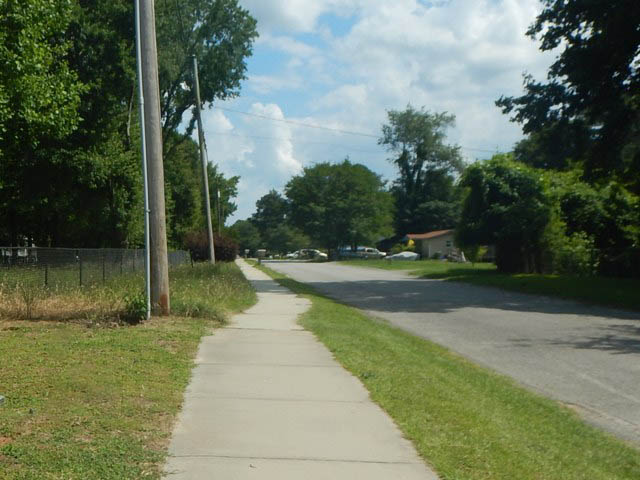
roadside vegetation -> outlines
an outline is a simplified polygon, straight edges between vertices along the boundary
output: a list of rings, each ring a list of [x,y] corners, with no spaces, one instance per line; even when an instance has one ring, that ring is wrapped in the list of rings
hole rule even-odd
[[[34,307],[31,320],[25,319],[22,308],[12,306],[11,293],[3,292],[0,323],[0,394],[7,398],[0,408],[0,479],[118,479],[159,478],[174,419],[180,407],[201,337],[224,321],[228,313],[244,309],[256,301],[255,293],[235,264],[218,263],[215,267],[207,264],[180,267],[171,271],[173,316],[156,318],[134,325],[122,321],[127,312],[132,315],[143,306],[141,277],[120,278],[108,286],[58,294],[48,292]]]
[[[434,260],[414,261],[349,260],[340,262],[342,264],[363,267],[368,267],[392,270],[404,270],[413,275],[423,278],[462,282],[482,286],[495,287],[517,292],[564,298],[599,305],[640,311],[640,299],[637,294],[640,289],[640,278],[620,278],[551,274],[506,274],[498,272],[495,265],[488,263],[464,264]]]
[[[313,307],[301,317],[300,323],[315,334],[331,351],[339,362],[360,379],[369,391],[373,400],[389,413],[402,431],[415,445],[419,453],[442,478],[459,479],[608,479],[637,479],[640,475],[640,451],[581,421],[575,413],[553,401],[529,392],[509,379],[477,366],[442,347],[402,331],[356,310],[323,297],[311,288],[264,267],[260,267],[284,286],[312,300]]]

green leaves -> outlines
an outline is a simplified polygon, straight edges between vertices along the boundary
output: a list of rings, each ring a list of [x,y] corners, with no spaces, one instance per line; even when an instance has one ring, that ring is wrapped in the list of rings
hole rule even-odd
[[[9,0],[0,5],[0,87],[0,146],[4,153],[20,151],[20,146],[26,141],[34,149],[44,137],[63,138],[71,133],[77,126],[79,119],[77,111],[83,86],[75,73],[71,71],[65,58],[70,44],[64,40],[63,33],[68,24],[72,3],[68,0],[55,2],[44,0],[27,0],[21,1]]]
[[[463,247],[478,245],[496,245],[496,260],[499,270],[507,272],[526,272],[539,270],[543,267],[538,260],[545,231],[551,217],[551,202],[546,194],[545,185],[540,176],[535,170],[513,161],[510,155],[496,155],[492,160],[468,166],[461,180],[461,186],[467,190],[463,204],[461,220],[456,231],[457,241]]]
[[[380,177],[363,165],[354,164],[346,160],[339,164],[321,163],[305,169],[302,175],[294,177],[286,186],[285,192],[291,206],[291,222],[323,247],[334,248],[345,245],[356,245],[375,241],[391,232],[392,197],[384,188],[385,184]]]
[[[615,0],[604,2],[577,0],[543,0],[544,8],[527,33],[531,37],[540,39],[542,52],[558,47],[562,49],[549,69],[547,83],[536,82],[531,76],[525,74],[524,83],[525,94],[519,97],[501,97],[496,103],[506,114],[515,113],[513,120],[522,124],[525,133],[543,134],[535,139],[544,143],[547,150],[554,150],[553,138],[559,135],[566,137],[565,155],[584,162],[585,170],[591,179],[605,179],[613,175],[624,178],[629,174],[634,178],[629,182],[637,188],[640,182],[633,161],[638,162],[640,149],[637,144],[639,109],[636,99],[640,90],[640,70],[638,66],[638,54],[640,46],[640,3],[635,0]],[[581,139],[580,143],[572,141],[572,135],[566,135],[570,129],[576,131]],[[558,164],[557,157],[549,163]],[[628,152],[630,145],[633,153]]]
[[[399,176],[394,182],[392,190],[396,205],[395,227],[397,234],[416,233],[453,227],[457,221],[459,206],[454,187],[454,174],[462,171],[464,165],[458,147],[445,144],[445,131],[453,125],[456,117],[445,112],[435,113],[422,109],[418,111],[409,105],[404,111],[388,111],[389,124],[382,127],[383,136],[378,143],[386,146],[395,155],[390,159],[398,168]]]

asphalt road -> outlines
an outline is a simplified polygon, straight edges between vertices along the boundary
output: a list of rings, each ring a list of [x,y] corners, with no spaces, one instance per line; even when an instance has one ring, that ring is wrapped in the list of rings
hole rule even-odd
[[[507,375],[533,390],[560,401],[574,409],[589,422],[640,446],[640,314],[592,306],[546,297],[514,293],[459,283],[417,279],[402,272],[346,266],[330,263],[269,262],[268,266],[297,280],[309,284],[329,296],[386,319],[396,326],[445,346],[480,364]]]

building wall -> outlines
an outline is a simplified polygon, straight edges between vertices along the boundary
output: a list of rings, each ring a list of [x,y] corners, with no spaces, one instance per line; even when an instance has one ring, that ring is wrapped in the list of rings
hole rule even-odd
[[[443,256],[451,253],[455,250],[453,233],[454,232],[442,235],[435,238],[420,240],[420,247],[419,252],[425,259],[429,258],[437,252],[440,252]]]

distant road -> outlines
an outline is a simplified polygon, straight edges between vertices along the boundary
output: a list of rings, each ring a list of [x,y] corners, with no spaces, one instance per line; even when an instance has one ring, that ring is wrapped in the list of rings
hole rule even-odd
[[[497,289],[444,281],[417,279],[402,272],[339,265],[334,263],[303,263],[269,262],[267,266],[301,282],[308,283],[325,294],[388,320],[396,326],[445,346],[476,362],[513,378],[532,389],[563,402],[580,413],[586,420],[640,446],[640,314],[586,305],[570,301],[508,292]]]

